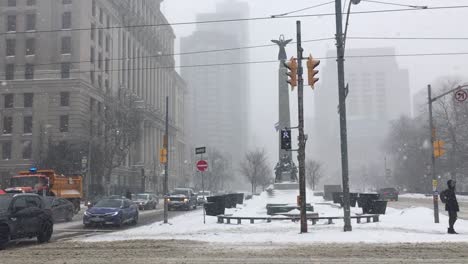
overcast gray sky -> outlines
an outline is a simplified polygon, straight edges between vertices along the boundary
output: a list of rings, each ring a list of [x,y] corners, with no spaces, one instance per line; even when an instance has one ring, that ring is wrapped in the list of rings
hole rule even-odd
[[[373,37],[468,37],[468,7],[449,10],[419,10],[408,12],[351,15],[348,37]],[[277,63],[250,65],[251,75],[251,137],[248,142],[255,142],[255,146],[263,147],[269,152],[271,161],[275,162],[276,152],[274,124],[277,120]],[[438,78],[446,75],[468,76],[468,55],[451,56],[403,57],[397,58],[400,67],[408,69],[410,76],[410,86],[413,94]],[[417,53],[468,52],[468,40],[348,40],[346,48],[377,47],[395,47],[397,54]],[[270,40],[278,38],[281,33],[288,38],[295,38],[295,22],[297,18],[293,19],[275,19],[250,22],[250,45],[270,44]],[[179,22],[194,21],[197,13],[214,12],[216,3],[226,0],[165,0],[162,5],[163,11],[170,22]],[[325,0],[292,0],[288,1],[272,0],[248,0],[250,7],[250,17],[261,17],[295,10],[331,1]],[[333,37],[335,30],[335,16],[302,17],[303,40]],[[324,57],[327,50],[336,48],[333,40],[304,43],[305,55],[311,53],[316,57]],[[436,6],[468,5],[468,0],[436,0],[402,1],[387,0],[387,2],[404,4]],[[277,47],[252,49],[250,53],[250,61],[267,60],[275,59],[277,55]],[[353,11],[382,10],[405,8],[362,1],[359,5],[353,7]],[[195,29],[195,25],[173,26],[177,36],[176,45],[176,53],[179,46],[179,38],[190,34]],[[334,13],[334,3],[295,14]],[[306,88],[305,116],[313,116],[312,104],[313,92]],[[297,124],[296,104],[292,104],[292,124]],[[288,56],[294,55],[295,46],[291,45],[288,50]],[[335,60],[322,61],[322,63],[335,63]],[[292,100],[296,101],[296,93],[292,93]]]

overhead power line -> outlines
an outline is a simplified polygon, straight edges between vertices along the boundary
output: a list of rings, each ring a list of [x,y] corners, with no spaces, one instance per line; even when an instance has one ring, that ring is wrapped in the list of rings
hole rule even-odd
[[[296,10],[283,13],[269,16],[272,18],[274,18],[289,15],[294,13],[301,12],[307,10],[308,10],[319,7],[331,4],[335,2],[334,0],[325,3],[319,4],[312,6]]]
[[[370,0],[361,0],[364,2],[368,2],[380,4],[386,5],[399,6],[409,7],[419,9],[428,9],[428,6],[409,5],[406,4],[394,3],[382,1]]]
[[[226,19],[216,20],[196,21],[182,22],[168,23],[154,24],[132,25],[121,26],[103,27],[97,27],[92,29],[98,30],[101,29],[118,29],[125,28],[130,29],[151,27],[174,26],[186,25],[201,24],[227,23],[230,22],[243,22],[261,20],[281,19],[296,18],[318,17],[331,16],[335,16],[335,13],[319,13],[315,14],[293,15],[286,16],[270,17],[254,17],[248,18]],[[468,5],[458,5],[456,6],[447,6],[429,7],[424,9],[406,8],[399,9],[377,10],[361,11],[351,12],[349,13],[355,15],[360,14],[372,14],[387,13],[404,12],[411,11],[434,10],[446,10],[461,9],[468,8]],[[44,30],[13,32],[4,32],[0,33],[0,36],[5,35],[25,34],[38,33],[51,33],[65,31],[63,32],[84,31],[89,31],[93,28],[88,28],[62,29],[48,30]]]
[[[184,68],[197,68],[204,67],[227,66],[246,65],[257,64],[278,63],[278,60],[261,60],[257,61],[235,62],[204,64],[183,65],[173,66],[144,67],[142,68],[135,68],[111,69],[106,72],[130,71],[149,70],[165,69]],[[416,57],[439,56],[449,56],[468,55],[468,51],[466,52],[450,52],[428,53],[416,53],[394,54],[387,54],[365,55],[347,55],[345,59],[366,58],[375,58],[398,57]],[[102,69],[91,68],[91,69],[84,71],[71,71],[72,74],[83,73],[88,73],[91,71],[93,71],[105,73],[106,71]],[[320,57],[314,58],[320,60],[333,60],[337,58],[336,56],[330,56],[328,57]],[[34,73],[34,76],[47,75],[51,75],[51,73],[39,73]],[[305,61],[308,58],[304,58]]]

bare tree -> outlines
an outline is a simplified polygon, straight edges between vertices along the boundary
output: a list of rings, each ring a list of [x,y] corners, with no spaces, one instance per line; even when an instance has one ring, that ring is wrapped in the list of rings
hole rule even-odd
[[[49,141],[45,154],[42,158],[38,163],[38,166],[42,168],[53,169],[58,173],[63,174],[78,174],[82,173],[82,166],[81,161],[83,156],[86,155],[86,142],[75,142],[63,141],[55,142]]]
[[[141,136],[141,127],[144,117],[142,109],[138,108],[138,102],[137,97],[127,94],[118,97],[112,96],[106,98],[104,115],[97,127],[98,133],[102,133],[102,139],[99,145],[98,151],[100,155],[101,159],[104,177],[103,183],[106,188],[106,193],[109,194],[110,190],[110,181],[113,170],[121,166],[127,157],[132,147],[137,143]]]
[[[272,172],[268,165],[266,153],[264,150],[256,149],[257,150],[250,151],[246,153],[244,161],[240,163],[240,168],[241,172],[249,181],[251,185],[252,189],[252,194],[255,194],[257,186],[261,186],[264,190],[266,186],[272,183],[273,176]]]
[[[312,188],[312,190],[315,190],[315,188],[318,183],[323,176],[322,169],[322,164],[321,162],[309,159],[310,160],[307,160],[305,165],[306,169],[306,179],[310,188]]]

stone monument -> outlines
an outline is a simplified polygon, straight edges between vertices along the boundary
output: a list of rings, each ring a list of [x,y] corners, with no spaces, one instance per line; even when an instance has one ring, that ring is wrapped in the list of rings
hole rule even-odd
[[[282,34],[278,40],[273,40],[271,41],[279,46],[278,60],[280,61],[278,74],[279,78],[278,88],[279,110],[279,119],[277,124],[278,134],[278,147],[279,151],[278,162],[275,167],[275,183],[279,183],[290,182],[297,183],[297,168],[292,160],[292,153],[293,152],[281,149],[281,137],[280,133],[281,129],[291,127],[290,117],[289,96],[289,91],[287,81],[287,68],[283,65],[287,59],[287,57],[285,49],[286,45],[292,41],[292,39],[285,40],[284,36]]]

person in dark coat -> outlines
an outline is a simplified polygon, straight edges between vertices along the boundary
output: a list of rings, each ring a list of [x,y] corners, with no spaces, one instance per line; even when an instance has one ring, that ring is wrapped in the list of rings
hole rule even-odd
[[[132,198],[132,194],[129,189],[128,191],[127,189],[125,196],[126,198],[131,200]]]
[[[447,184],[449,188],[440,193],[441,200],[445,205],[445,209],[448,213],[449,215],[449,224],[448,233],[451,234],[457,234],[457,233],[454,229],[454,225],[457,219],[457,214],[459,211],[459,207],[456,196],[455,189],[456,185],[456,181],[454,180],[448,180]]]

